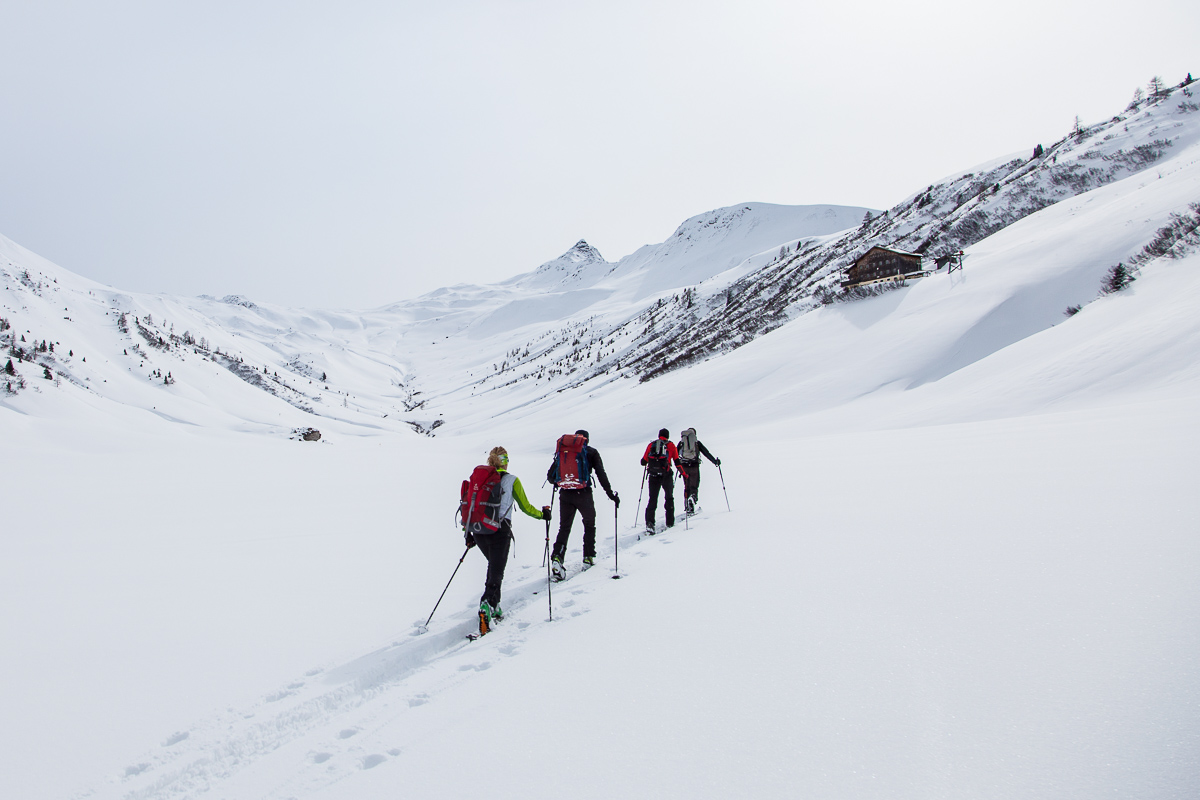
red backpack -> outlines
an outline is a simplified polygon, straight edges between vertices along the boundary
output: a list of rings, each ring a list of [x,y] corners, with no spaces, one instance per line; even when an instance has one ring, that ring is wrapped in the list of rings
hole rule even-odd
[[[557,442],[555,460],[550,476],[552,483],[561,490],[571,490],[587,488],[590,484],[590,467],[587,456],[587,439],[582,435],[568,434],[561,436]]]
[[[470,478],[462,482],[459,512],[464,532],[473,534],[480,533],[495,533],[499,528],[502,521],[499,516],[502,491],[501,481],[502,475],[495,469],[486,465],[479,465],[473,471]]]

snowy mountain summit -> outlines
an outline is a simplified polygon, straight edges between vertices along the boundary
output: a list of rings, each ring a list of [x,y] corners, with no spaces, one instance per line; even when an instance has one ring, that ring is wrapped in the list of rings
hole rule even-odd
[[[540,287],[559,286],[563,288],[576,288],[583,284],[596,282],[609,272],[615,266],[605,260],[598,249],[589,244],[586,240],[580,239],[574,246],[560,256],[539,266],[522,284],[531,287],[536,286]]]

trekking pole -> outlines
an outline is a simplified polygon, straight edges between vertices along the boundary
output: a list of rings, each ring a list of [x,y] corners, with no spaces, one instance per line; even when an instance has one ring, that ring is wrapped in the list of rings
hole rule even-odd
[[[730,507],[727,493],[720,464],[718,464],[718,469],[722,484],[722,488],[724,493],[727,504],[727,511],[731,511]]]
[[[548,539],[548,532],[547,534],[547,546],[544,552],[544,559],[543,566],[548,566],[548,564],[550,553]],[[552,491],[552,496],[551,507],[553,507],[556,495],[557,489],[556,485]]]
[[[552,586],[549,552],[550,546],[549,542],[550,524],[550,519],[545,520],[546,525],[545,554],[545,558],[547,573],[547,591],[549,611],[549,619],[552,620],[552,593],[551,584]]]
[[[618,579],[621,577],[619,573],[619,524],[618,520],[619,502],[619,493],[614,502],[614,574],[611,578]]]
[[[634,524],[636,525],[636,515],[641,506],[640,506],[642,495],[645,485],[646,477],[648,473],[648,466],[644,468],[642,482],[639,491],[639,499],[636,507],[635,508],[635,520]]]
[[[433,609],[425,624],[421,626],[419,633],[423,633],[427,631],[427,627],[438,607],[461,565],[470,549],[469,545],[465,550],[456,567]]]
[[[685,531],[690,530],[689,515],[687,512],[687,479],[686,474],[682,476],[685,492],[684,514],[685,522]],[[674,488],[672,485],[672,496]]]

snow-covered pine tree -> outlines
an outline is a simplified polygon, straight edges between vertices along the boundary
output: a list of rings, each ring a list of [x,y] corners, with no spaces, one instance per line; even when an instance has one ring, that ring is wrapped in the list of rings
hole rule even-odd
[[[1157,101],[1166,97],[1168,93],[1165,84],[1160,76],[1154,76],[1149,82],[1147,86],[1148,93],[1151,99]]]
[[[1130,284],[1135,278],[1130,270],[1122,263],[1118,264],[1110,268],[1102,284],[1101,291],[1102,294],[1110,294],[1120,291]]]

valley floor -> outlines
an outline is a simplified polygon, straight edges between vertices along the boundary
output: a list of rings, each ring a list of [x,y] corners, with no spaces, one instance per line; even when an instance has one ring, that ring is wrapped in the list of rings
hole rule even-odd
[[[722,460],[731,513],[716,470],[704,465],[701,515],[653,538],[638,538],[635,507],[641,447],[627,431],[610,444],[592,431],[620,493],[620,580],[613,580],[613,506],[599,500],[600,564],[554,588],[554,621],[547,621],[542,525],[521,516],[505,589],[506,621],[482,641],[466,644],[483,575],[483,558],[470,552],[426,635],[415,636],[463,551],[451,519],[458,482],[491,442],[392,436],[309,445],[158,424],[114,434],[27,418],[4,416],[6,476],[0,489],[6,553],[0,564],[3,710],[1,785],[6,797],[228,798],[559,797],[648,797],[997,798],[1192,797],[1200,783],[1200,538],[1200,496],[1194,491],[1200,397],[1187,385],[1099,405],[983,421],[825,434],[788,433],[786,426],[700,431]],[[551,499],[541,482],[552,438],[529,427],[507,432],[513,467],[538,505]]]

